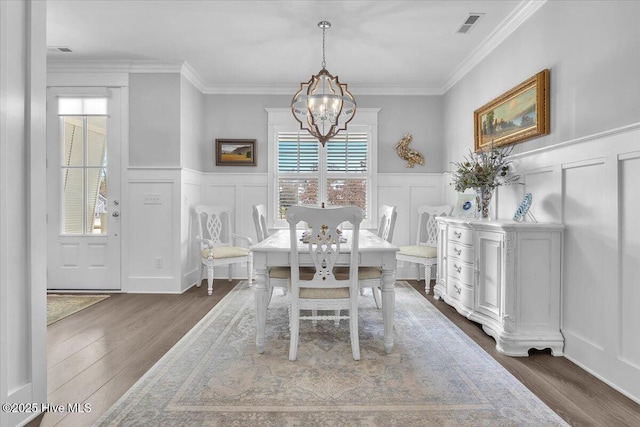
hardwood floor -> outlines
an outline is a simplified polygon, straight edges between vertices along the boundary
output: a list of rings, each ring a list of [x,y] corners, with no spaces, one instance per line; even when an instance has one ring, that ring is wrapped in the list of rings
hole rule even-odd
[[[224,296],[238,281],[215,280],[213,295],[208,298],[206,288],[193,288],[181,295],[113,294],[110,298],[49,326],[47,335],[48,403],[66,406],[73,403],[90,404],[92,411],[83,413],[49,412],[32,421],[28,426],[90,426],[114,403]],[[424,293],[424,282],[408,281],[428,300],[550,407],[573,426],[640,426],[640,406],[597,379],[563,357],[553,357],[548,352],[535,351],[527,358],[513,358],[496,353],[494,340],[485,334],[479,325],[467,320],[446,304]]]

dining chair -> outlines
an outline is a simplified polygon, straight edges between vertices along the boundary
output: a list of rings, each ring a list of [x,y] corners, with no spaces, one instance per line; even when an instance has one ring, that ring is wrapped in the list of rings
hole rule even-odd
[[[409,246],[400,246],[395,258],[399,261],[405,261],[416,264],[418,268],[418,281],[420,274],[420,265],[424,266],[425,276],[425,293],[429,294],[430,290],[431,271],[431,267],[437,263],[437,224],[435,220],[435,216],[448,216],[452,210],[451,206],[445,205],[436,207],[425,205],[418,207],[418,224],[416,244]]]
[[[271,267],[268,272],[267,279],[267,284],[269,292],[269,302],[274,289],[272,288],[277,287],[282,288],[284,294],[286,294],[290,277],[291,276],[289,267]],[[266,218],[266,207],[261,204],[253,205],[253,219],[256,231],[258,242],[262,241],[269,236]]]
[[[212,295],[213,287],[214,267],[223,266],[228,266],[228,280],[232,281],[232,265],[247,262],[247,277],[251,284],[253,277],[253,258],[249,248],[253,243],[251,238],[234,233],[231,226],[231,210],[225,206],[217,206],[197,205],[195,211],[198,221],[198,234],[196,240],[200,245],[201,277],[197,284],[198,288],[206,275],[208,286],[208,295]],[[233,244],[237,240],[244,240],[249,247],[239,246]]]
[[[359,290],[358,286],[359,228],[364,215],[360,208],[353,206],[333,208],[316,208],[300,206],[292,206],[287,209],[286,219],[289,224],[291,255],[291,278],[289,294],[290,300],[290,331],[291,335],[289,357],[291,361],[296,361],[299,336],[300,320],[335,320],[348,319],[353,360],[360,360],[358,329],[358,304]],[[334,269],[338,260],[345,251],[350,246],[349,269],[347,276],[335,274]],[[352,227],[351,241],[344,241],[337,227],[344,222],[349,222]],[[311,273],[301,272],[300,263],[301,255],[309,256],[315,271]],[[299,247],[297,224],[304,221],[310,229],[303,239],[303,245]],[[301,316],[301,310],[311,310],[311,315]],[[348,315],[341,316],[341,310],[348,310]],[[322,315],[318,311],[328,311],[331,313]]]
[[[375,267],[359,267],[358,274],[359,284],[361,295],[365,288],[371,288],[373,298],[377,308],[381,307],[380,290],[382,283],[382,273],[381,268]],[[397,215],[396,206],[382,205],[378,212],[378,219],[379,219],[377,235],[391,244]]]

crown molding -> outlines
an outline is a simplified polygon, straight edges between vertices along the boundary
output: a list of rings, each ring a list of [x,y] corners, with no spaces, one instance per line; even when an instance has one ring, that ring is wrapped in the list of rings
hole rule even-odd
[[[48,60],[47,65],[47,73],[170,73],[181,74],[203,94],[262,95],[283,95],[292,96],[300,88],[298,83],[283,85],[207,85],[189,63],[176,61],[172,62],[129,60],[86,60],[66,61]],[[352,84],[347,87],[355,96],[366,95],[411,96],[444,95],[443,88],[436,86],[400,85],[362,85]]]
[[[442,95],[441,87],[425,86],[360,86],[355,84],[348,87],[349,91],[355,96],[368,95],[411,96],[416,95],[420,96],[429,95]],[[289,85],[251,86],[212,85],[206,86],[202,92],[205,94],[229,94],[240,95],[244,94],[251,95],[285,95],[292,96],[299,88],[299,84],[293,84]]]
[[[299,84],[283,85],[216,85],[206,84],[191,65],[185,61],[170,61],[166,62],[143,60],[90,60],[62,61],[50,58],[47,62],[47,73],[175,73],[180,74],[203,94],[259,95],[285,95],[292,96],[299,88]],[[409,96],[438,96],[443,95],[448,91],[542,6],[548,1],[546,0],[523,0],[513,12],[458,66],[440,86],[398,85],[363,85],[353,84],[349,85],[349,90],[356,95]]]
[[[49,59],[47,62],[47,72],[73,72],[77,73],[81,72],[90,73],[120,72],[131,73],[180,73],[184,63],[180,61],[163,62],[157,61],[129,60],[88,60],[62,61]]]
[[[490,33],[480,45],[451,73],[442,86],[442,94],[448,91],[487,56],[511,34],[526,21],[539,9],[548,1],[546,0],[524,0],[518,6],[494,31]]]

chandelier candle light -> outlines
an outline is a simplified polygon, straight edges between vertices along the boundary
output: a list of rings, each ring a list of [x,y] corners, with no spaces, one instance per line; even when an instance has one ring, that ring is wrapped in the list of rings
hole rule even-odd
[[[325,51],[325,30],[331,27],[331,23],[327,21],[320,21],[317,26],[323,30],[323,52],[322,69],[307,82],[300,83],[300,90],[294,95],[291,105],[292,112],[295,118],[300,124],[300,129],[305,129],[320,141],[322,146],[340,131],[347,129],[347,125],[355,115],[356,109],[356,103],[354,97],[347,89],[347,84],[340,83],[337,76],[331,75],[326,68]]]

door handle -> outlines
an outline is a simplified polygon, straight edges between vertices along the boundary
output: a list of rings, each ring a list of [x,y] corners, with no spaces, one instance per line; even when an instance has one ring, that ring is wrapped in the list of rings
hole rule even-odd
[[[119,213],[118,211],[114,211],[112,214],[113,217],[119,217]]]

